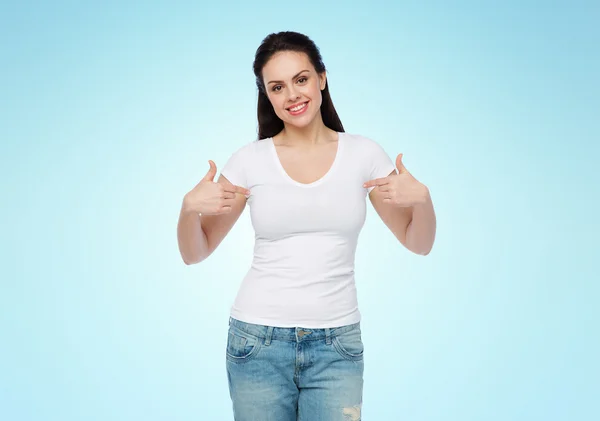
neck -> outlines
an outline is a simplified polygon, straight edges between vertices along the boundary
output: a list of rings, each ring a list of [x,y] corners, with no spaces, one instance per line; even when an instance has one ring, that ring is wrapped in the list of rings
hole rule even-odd
[[[335,139],[331,139],[333,134],[335,137],[335,132],[324,125],[320,112],[309,125],[305,127],[297,127],[290,125],[286,125],[279,135],[284,143],[307,146],[318,144],[327,143]]]

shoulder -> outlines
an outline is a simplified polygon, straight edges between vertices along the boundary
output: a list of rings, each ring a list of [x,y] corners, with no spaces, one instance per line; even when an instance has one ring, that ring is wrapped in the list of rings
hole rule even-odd
[[[261,152],[266,150],[269,146],[270,138],[267,139],[253,140],[245,143],[240,146],[237,146],[237,149],[234,149],[233,155],[242,156],[254,155]]]
[[[370,137],[364,135],[353,133],[343,133],[344,137],[344,141],[350,145],[351,147],[360,152],[369,154],[375,152],[375,153],[380,151],[383,149],[381,145]]]

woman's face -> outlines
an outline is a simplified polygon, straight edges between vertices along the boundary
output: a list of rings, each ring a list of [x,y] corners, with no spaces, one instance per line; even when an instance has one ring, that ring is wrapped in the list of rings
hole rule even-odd
[[[312,65],[307,55],[303,53],[284,51],[274,55],[263,68],[263,79],[268,97],[278,117],[286,124],[302,127],[309,125],[318,114],[319,116],[322,99],[321,90],[325,89],[326,77],[325,73],[319,75]]]

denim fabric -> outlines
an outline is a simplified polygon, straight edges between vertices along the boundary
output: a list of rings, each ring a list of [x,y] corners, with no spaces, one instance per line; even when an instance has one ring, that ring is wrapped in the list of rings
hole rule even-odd
[[[230,318],[226,351],[226,365],[235,421],[360,421],[361,417],[364,366],[360,322],[340,327],[315,329],[298,327],[284,328],[253,324]]]

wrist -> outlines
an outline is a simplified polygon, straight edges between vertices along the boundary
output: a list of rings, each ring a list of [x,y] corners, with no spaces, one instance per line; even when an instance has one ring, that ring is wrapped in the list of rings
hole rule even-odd
[[[420,200],[418,204],[419,205],[424,205],[428,203],[431,199],[429,189],[423,184],[421,184]]]
[[[196,213],[189,207],[189,202],[187,198],[187,196],[186,195],[182,201],[181,208],[181,212],[184,214]]]

